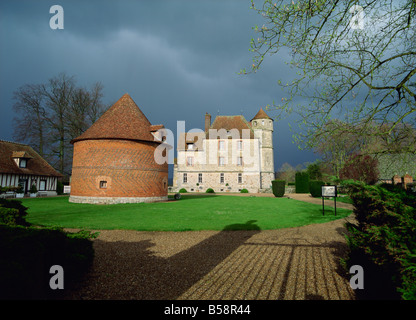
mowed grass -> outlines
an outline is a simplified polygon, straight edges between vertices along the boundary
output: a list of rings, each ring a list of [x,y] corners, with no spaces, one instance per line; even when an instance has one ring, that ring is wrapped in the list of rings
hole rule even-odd
[[[204,195],[182,195],[181,200],[156,203],[124,204],[108,205],[75,204],[68,201],[68,197],[34,198],[23,199],[22,202],[28,209],[27,221],[36,225],[95,230],[117,229],[151,231],[223,230],[278,229],[327,222],[348,216],[352,211],[338,208],[336,217],[333,208],[325,206],[325,215],[322,214],[322,206],[285,198],[248,197]]]

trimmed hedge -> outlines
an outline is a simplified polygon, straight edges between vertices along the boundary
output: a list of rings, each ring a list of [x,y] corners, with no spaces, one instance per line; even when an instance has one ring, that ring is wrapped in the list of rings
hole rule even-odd
[[[286,184],[285,180],[273,180],[272,183],[272,190],[275,197],[283,197],[283,196],[285,192],[285,184]]]
[[[187,193],[187,190],[185,188],[181,188],[179,191],[179,193]]]
[[[318,180],[311,180],[309,183],[309,187],[312,197],[322,197],[322,186],[326,184],[322,181]]]
[[[295,177],[295,185],[296,193],[308,193],[310,192],[309,187],[309,174],[306,172],[296,172]]]
[[[250,192],[246,189],[243,189],[239,192],[242,193],[248,193]]]
[[[16,225],[29,226],[30,224],[26,222],[25,217],[27,214],[26,210],[29,209],[22,205],[21,201],[17,200],[0,199],[0,223],[8,225]]]
[[[206,191],[206,193],[215,193],[215,192],[212,188],[208,188]]]

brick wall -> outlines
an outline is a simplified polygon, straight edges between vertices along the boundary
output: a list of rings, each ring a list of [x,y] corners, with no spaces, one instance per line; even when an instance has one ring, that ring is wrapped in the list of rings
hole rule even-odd
[[[154,151],[158,144],[148,142],[144,142],[117,140],[85,140],[74,143],[74,151],[72,175],[71,180],[71,196],[86,197],[130,197],[134,198],[143,197],[160,197],[167,196],[168,176],[168,164],[158,165],[154,160]]]

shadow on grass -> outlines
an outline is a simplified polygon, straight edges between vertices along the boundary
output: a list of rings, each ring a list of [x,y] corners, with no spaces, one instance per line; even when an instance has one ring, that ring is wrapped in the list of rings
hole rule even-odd
[[[213,194],[202,194],[194,193],[190,194],[186,193],[187,194],[181,193],[181,197],[179,200],[175,200],[174,197],[174,195],[170,195],[168,196],[169,200],[176,201],[182,201],[196,199],[209,198],[216,197],[219,195]]]

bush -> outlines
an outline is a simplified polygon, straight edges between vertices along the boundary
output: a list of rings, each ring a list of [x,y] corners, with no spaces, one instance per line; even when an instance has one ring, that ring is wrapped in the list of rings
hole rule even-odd
[[[285,184],[286,184],[285,180],[273,180],[272,183],[272,190],[275,197],[283,197],[284,193],[285,193]]]
[[[361,265],[365,271],[365,289],[357,291],[357,298],[377,300],[382,299],[416,299],[416,195],[411,192],[407,192],[403,190],[389,191],[382,186],[369,186],[361,182],[350,182],[348,186],[348,192],[353,202],[355,215],[358,224],[346,223],[348,233],[347,240],[350,247],[350,254],[345,262],[347,269],[353,265]]]
[[[19,225],[26,226],[31,225],[24,219],[27,214],[27,210],[28,208],[22,205],[21,201],[17,200],[0,199],[0,223],[10,225]]]
[[[295,177],[295,185],[296,193],[309,193],[309,174],[306,172],[296,172]]]
[[[208,188],[206,191],[206,193],[215,193],[215,192],[212,188]]]
[[[309,183],[309,189],[312,196],[313,197],[322,197],[322,186],[326,184],[322,181],[318,180],[311,180]]]
[[[30,193],[37,193],[38,191],[36,186],[34,185],[32,185],[30,189]]]
[[[187,193],[187,190],[185,188],[181,188],[179,191],[179,193]]]
[[[57,183],[57,187],[56,191],[58,195],[63,195],[64,185],[61,181],[58,180]]]
[[[353,154],[346,162],[343,167],[340,171],[339,176],[341,180],[351,179],[364,182],[367,184],[374,184],[377,182],[379,173],[378,166],[378,160],[368,155]]]
[[[85,231],[74,234],[67,234],[59,229],[43,229],[27,227],[0,225],[0,299],[50,299],[59,298],[80,281],[92,264],[94,253],[92,243],[89,239],[95,236]],[[49,286],[49,281],[52,276],[49,272],[52,265],[61,265],[64,270],[64,290],[52,290]]]
[[[248,193],[250,192],[246,189],[241,189],[240,193]]]

